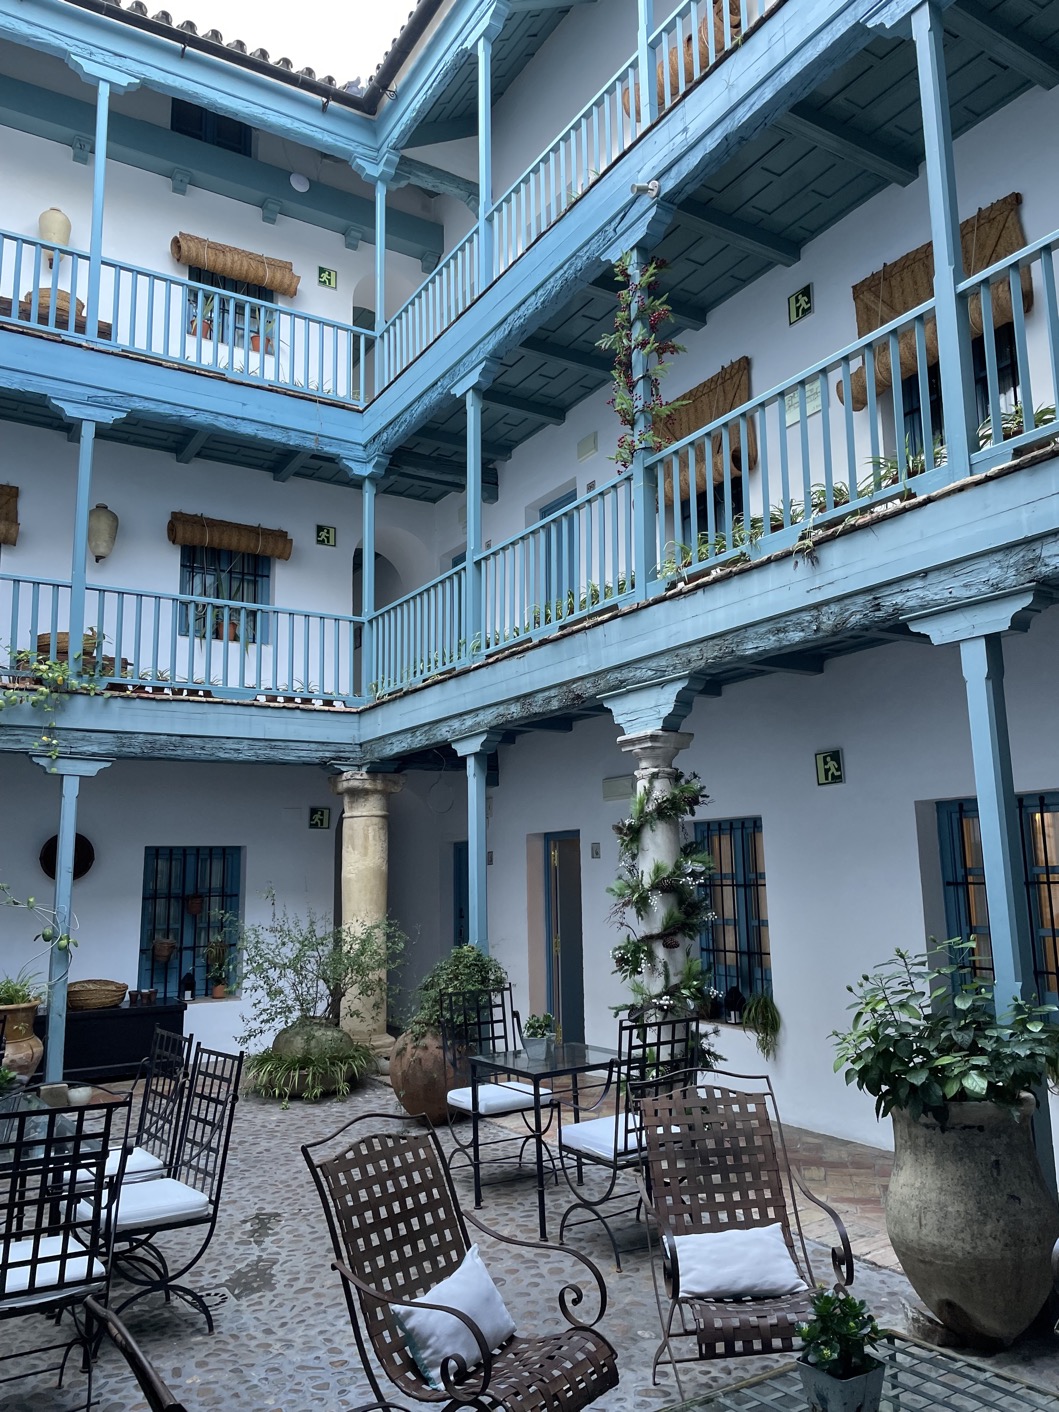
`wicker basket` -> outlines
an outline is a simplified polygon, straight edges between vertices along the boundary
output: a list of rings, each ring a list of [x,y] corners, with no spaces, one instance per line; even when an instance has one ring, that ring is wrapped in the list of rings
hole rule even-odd
[[[90,979],[71,982],[67,988],[67,1005],[69,1010],[85,1010],[113,1008],[121,1005],[128,990],[127,984],[105,979]]]

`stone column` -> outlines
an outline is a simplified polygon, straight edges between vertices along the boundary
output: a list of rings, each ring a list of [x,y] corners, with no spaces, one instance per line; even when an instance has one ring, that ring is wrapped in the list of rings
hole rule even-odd
[[[389,798],[403,787],[403,779],[392,774],[348,771],[332,779],[332,789],[343,801],[341,885],[341,925],[365,924],[381,920],[387,916],[388,894],[388,860]],[[386,1032],[386,977],[381,975],[370,1025],[345,1026],[359,1039],[366,1040],[377,1053],[388,1054],[393,1042]]]
[[[691,744],[693,737],[690,733],[661,729],[654,729],[620,737],[618,743],[621,749],[636,758],[636,796],[650,803],[671,792],[678,771],[674,763],[675,756]],[[655,864],[661,861],[668,867],[678,859],[681,846],[681,820],[659,819],[653,826],[644,829],[640,838],[637,866],[642,877],[649,876]],[[653,902],[641,925],[642,930],[651,932],[660,929],[666,908],[666,899],[664,895]],[[661,961],[664,953],[660,943],[654,943],[655,959]]]

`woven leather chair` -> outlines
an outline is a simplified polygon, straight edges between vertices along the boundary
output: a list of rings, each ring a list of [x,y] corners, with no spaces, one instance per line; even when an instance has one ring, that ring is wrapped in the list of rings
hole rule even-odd
[[[576,1201],[562,1214],[558,1238],[563,1241],[568,1227],[598,1220],[610,1240],[617,1270],[621,1270],[620,1251],[610,1224],[620,1215],[640,1214],[641,1198],[618,1183],[622,1175],[639,1171],[642,1161],[640,1098],[658,1086],[667,1087],[673,1073],[684,1074],[700,1041],[691,1019],[651,1019],[635,1016],[619,1021],[617,1058],[612,1061],[604,1084],[591,1104],[580,1102],[576,1111],[564,1102],[561,1112],[559,1147],[562,1169]],[[626,1203],[604,1214],[602,1208],[619,1201]]]
[[[116,1314],[97,1300],[93,1295],[85,1300],[85,1308],[96,1329],[106,1334],[122,1355],[145,1397],[150,1412],[187,1412],[185,1404],[174,1395]]]
[[[331,1267],[340,1274],[362,1364],[380,1408],[401,1412],[385,1393],[374,1363],[399,1392],[413,1401],[514,1412],[577,1412],[618,1384],[615,1349],[594,1327],[606,1309],[606,1289],[599,1273],[587,1258],[570,1249],[563,1252],[544,1242],[517,1240],[499,1235],[461,1209],[434,1128],[402,1131],[408,1120],[388,1114],[364,1114],[326,1139],[301,1147],[324,1207],[336,1258]],[[582,1303],[582,1291],[569,1283],[559,1293],[559,1306],[570,1328],[543,1338],[522,1338],[517,1332],[490,1354],[476,1325],[462,1311],[453,1311],[476,1338],[485,1356],[469,1373],[460,1362],[448,1358],[442,1371],[443,1390],[431,1385],[415,1361],[399,1319],[400,1311],[455,1271],[470,1247],[466,1222],[500,1241],[532,1251],[567,1254],[587,1268],[599,1297],[599,1312],[591,1323],[576,1321],[569,1309]]]
[[[472,1167],[475,1209],[482,1206],[482,1149],[519,1144],[514,1160],[520,1168],[525,1147],[536,1138],[532,1125],[534,1098],[533,1085],[516,1080],[479,1081],[476,1107],[467,1056],[482,1053],[501,1053],[521,1049],[523,1042],[520,1017],[513,1007],[511,985],[494,990],[447,992],[442,995],[441,1037],[446,1064],[456,1076],[458,1086],[448,1090],[449,1128],[454,1146],[449,1158],[449,1166],[464,1160]],[[526,1127],[525,1132],[482,1140],[479,1119],[521,1114]],[[454,1113],[471,1118],[470,1141],[464,1140],[452,1118]],[[551,1122],[551,1090],[541,1088],[542,1105],[549,1104],[548,1122],[541,1125],[545,1133]],[[545,1144],[554,1171],[554,1160]]]
[[[677,1363],[791,1350],[796,1346],[796,1325],[808,1315],[808,1289],[777,1298],[709,1299],[683,1296],[674,1237],[780,1224],[790,1257],[810,1289],[816,1284],[798,1210],[797,1193],[829,1214],[835,1224],[839,1244],[831,1249],[835,1277],[846,1286],[854,1279],[853,1255],[845,1229],[835,1210],[809,1192],[790,1165],[772,1086],[767,1076],[733,1074],[715,1070],[706,1076],[689,1070],[666,1091],[643,1097],[641,1107],[645,1167],[644,1194],[658,1231],[664,1293],[655,1274],[663,1336],[652,1363],[655,1379],[660,1361],[671,1362],[683,1398]],[[693,1346],[694,1352],[680,1357],[673,1345]]]

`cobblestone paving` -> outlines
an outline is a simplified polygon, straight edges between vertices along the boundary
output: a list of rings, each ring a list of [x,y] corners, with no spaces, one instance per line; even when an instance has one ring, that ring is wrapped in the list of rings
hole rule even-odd
[[[287,1110],[248,1096],[237,1113],[221,1215],[210,1249],[191,1279],[215,1309],[216,1333],[210,1337],[200,1316],[179,1302],[169,1307],[153,1297],[128,1312],[130,1329],[190,1412],[348,1412],[369,1399],[337,1278],[329,1269],[331,1253],[320,1204],[299,1150],[300,1144],[327,1136],[359,1112],[397,1112],[390,1088],[374,1080],[344,1103],[294,1104]],[[679,1400],[671,1372],[662,1374],[659,1387],[651,1387],[650,1362],[658,1340],[658,1318],[642,1229],[629,1220],[620,1228],[624,1270],[616,1274],[606,1238],[598,1230],[580,1230],[575,1244],[598,1263],[607,1282],[610,1304],[600,1328],[618,1349],[621,1384],[595,1405],[604,1412],[670,1407]],[[521,1329],[545,1332],[562,1326],[555,1295],[572,1268],[561,1252],[534,1256],[482,1239],[483,1255]],[[530,1182],[518,1181],[489,1189],[480,1217],[503,1232],[523,1236],[536,1235],[536,1196]],[[0,1389],[1,1412],[65,1412],[83,1398],[83,1378],[75,1368],[61,1393],[45,1380],[30,1379]],[[900,1273],[864,1262],[858,1268],[856,1287],[886,1325],[902,1327],[902,1301],[911,1292]],[[105,1344],[95,1375],[100,1412],[141,1412],[146,1407],[118,1354]],[[683,1376],[689,1398],[778,1365],[777,1357],[735,1359],[722,1364],[690,1367]],[[1059,1388],[1059,1363],[1050,1344],[1038,1342],[995,1361],[1013,1364],[1025,1377]],[[50,1333],[41,1320],[23,1319],[3,1324],[3,1352]],[[563,1183],[547,1193],[551,1232],[571,1198]],[[830,1264],[823,1246],[813,1250],[818,1275],[825,1277]],[[470,1205],[469,1182],[459,1175],[457,1187]],[[165,1248],[175,1250],[180,1238],[174,1233]]]

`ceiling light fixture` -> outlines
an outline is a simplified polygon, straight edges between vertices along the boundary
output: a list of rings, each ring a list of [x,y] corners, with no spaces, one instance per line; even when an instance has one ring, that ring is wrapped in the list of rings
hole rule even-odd
[[[292,188],[299,193],[305,193],[309,191],[310,187],[310,179],[304,174],[300,172],[292,172],[289,179]]]

